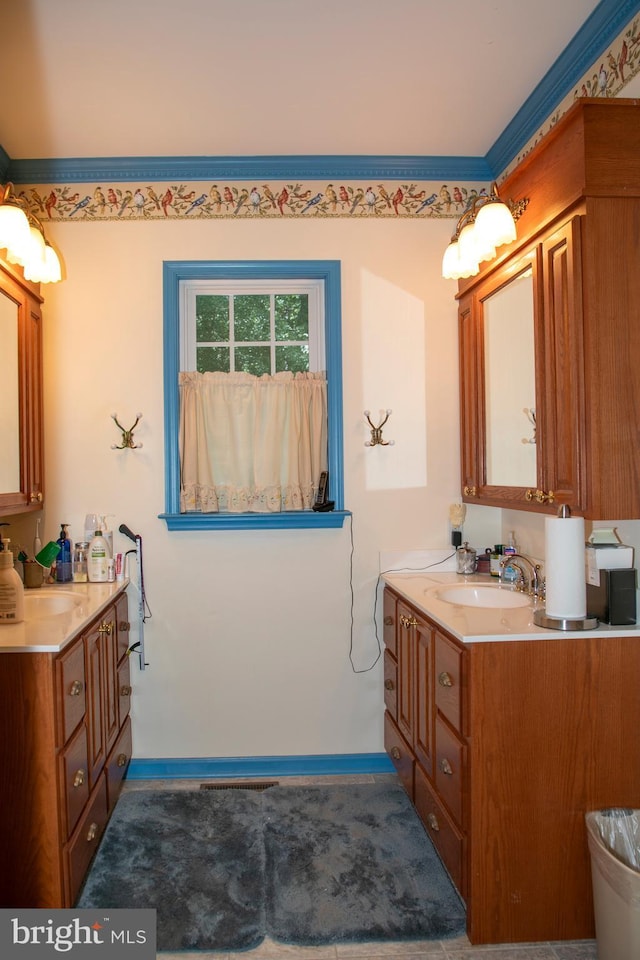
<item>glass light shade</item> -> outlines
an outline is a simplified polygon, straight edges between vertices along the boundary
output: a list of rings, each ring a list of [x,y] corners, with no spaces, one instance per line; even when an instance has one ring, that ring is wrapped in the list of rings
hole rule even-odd
[[[464,253],[461,249],[459,241],[452,240],[447,248],[443,257],[442,270],[443,277],[447,279],[459,279],[474,276],[479,272],[479,266],[477,261],[468,257],[465,259]]]
[[[42,278],[42,282],[59,282],[62,278],[62,273],[60,261],[56,251],[47,241],[45,247],[45,274]]]
[[[503,201],[489,201],[479,208],[475,221],[475,228],[477,237],[476,242],[481,253],[487,250],[492,250],[491,257],[495,256],[495,248],[503,244],[513,242],[516,238],[516,229],[515,222],[508,206]],[[487,259],[490,257],[482,255],[479,259]]]
[[[24,212],[18,207],[9,203],[2,203],[0,207],[0,248],[7,249],[8,259],[14,262],[20,262],[16,258],[21,257],[29,246],[31,241],[29,222]]]
[[[30,228],[30,243],[27,249],[26,254],[22,262],[23,264],[25,278],[39,283],[45,271],[45,260],[46,250],[44,238],[42,233],[34,224]]]

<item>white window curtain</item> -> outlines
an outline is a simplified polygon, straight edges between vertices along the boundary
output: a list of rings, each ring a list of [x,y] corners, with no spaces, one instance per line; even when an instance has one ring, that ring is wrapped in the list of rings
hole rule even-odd
[[[245,373],[206,372],[181,372],[179,376],[180,414],[181,512],[272,513],[312,508],[321,470],[327,469],[327,394],[325,373],[282,373],[258,377]]]

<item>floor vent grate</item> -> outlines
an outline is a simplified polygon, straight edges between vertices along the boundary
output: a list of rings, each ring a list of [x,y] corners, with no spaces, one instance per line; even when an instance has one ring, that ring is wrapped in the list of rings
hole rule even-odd
[[[237,790],[241,789],[245,790],[262,791],[274,786],[279,786],[279,781],[255,781],[251,782],[243,781],[219,781],[221,782],[200,783],[200,789],[205,790]]]

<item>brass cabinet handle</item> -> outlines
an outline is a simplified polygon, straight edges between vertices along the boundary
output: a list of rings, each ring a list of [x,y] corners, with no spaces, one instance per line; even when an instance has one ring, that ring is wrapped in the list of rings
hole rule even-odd
[[[390,754],[393,760],[400,760],[402,755],[400,749],[396,746],[395,746],[391,748]]]
[[[401,615],[400,618],[400,622],[402,626],[408,628],[414,626],[416,626],[418,622],[416,618],[412,616],[408,617]]]
[[[384,625],[387,626],[392,626],[394,622],[393,617],[389,615],[384,617]]]
[[[38,491],[31,491],[30,496],[30,502],[37,502],[41,503],[43,500],[43,496],[42,492]]]
[[[109,622],[103,621],[98,629],[98,633],[102,634],[111,635],[113,631],[113,623]]]
[[[463,494],[468,497],[475,497],[478,495],[477,488],[474,484],[474,486],[465,485],[463,489]]]
[[[86,837],[87,842],[90,842],[94,840],[98,833],[98,825],[96,822],[92,822],[89,827]]]
[[[444,671],[439,674],[438,679],[439,684],[443,687],[451,687],[454,685],[451,677],[449,673]]]
[[[75,774],[73,782],[73,787],[76,788],[84,784],[86,774],[83,769],[79,769]]]
[[[78,696],[83,690],[83,683],[78,680],[74,680],[70,687],[69,694],[71,696]]]
[[[118,626],[118,630],[121,632],[126,632],[130,630],[130,623],[127,621],[119,621]]]
[[[385,690],[392,691],[395,689],[395,685],[393,681],[390,679],[386,679],[384,683]]]
[[[440,762],[440,768],[443,773],[447,775],[453,775],[453,771],[449,761],[444,757]]]
[[[531,502],[535,501],[540,504],[549,503],[553,503],[555,499],[555,495],[553,491],[546,491],[539,489],[534,490],[528,488],[525,494],[525,499],[527,502]]]
[[[123,753],[118,755],[116,763],[118,767],[123,767],[127,765],[128,759],[127,755]]]
[[[440,829],[438,820],[435,814],[429,813],[427,817],[427,824],[433,831],[438,832]]]
[[[121,686],[120,691],[120,695],[123,696],[130,696],[132,691],[132,689],[130,685],[125,684]]]

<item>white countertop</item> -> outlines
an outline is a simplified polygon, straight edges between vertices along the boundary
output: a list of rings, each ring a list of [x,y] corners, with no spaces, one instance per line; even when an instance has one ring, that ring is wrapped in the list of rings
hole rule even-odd
[[[28,605],[30,595],[46,594],[51,597],[72,595],[77,600],[72,609],[59,613],[25,620],[19,623],[10,625],[4,624],[0,625],[0,653],[15,652],[39,652],[58,653],[73,639],[80,634],[86,625],[115,597],[126,588],[129,580],[110,583],[72,583],[45,585],[41,588],[33,589],[25,589],[25,600]]]
[[[496,580],[489,575],[478,574],[463,576],[454,572],[436,573],[410,573],[391,572],[382,574],[383,581],[455,637],[464,643],[517,640],[562,639],[609,635],[640,637],[640,625],[627,626],[603,624],[592,630],[558,630],[537,626],[533,621],[534,610],[543,605],[531,603],[522,607],[499,607],[483,608],[452,603],[439,599],[438,592],[442,587],[466,584],[493,585],[497,591],[513,591],[513,586],[496,584]]]

